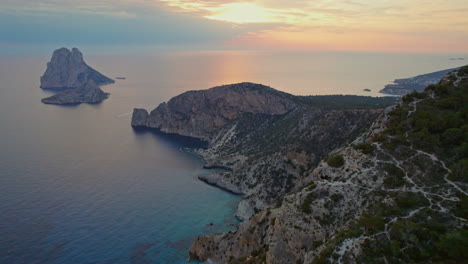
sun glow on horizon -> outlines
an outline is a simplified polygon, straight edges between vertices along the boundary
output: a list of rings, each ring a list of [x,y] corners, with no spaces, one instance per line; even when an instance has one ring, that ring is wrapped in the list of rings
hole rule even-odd
[[[278,18],[273,15],[269,10],[252,3],[232,3],[228,4],[225,4],[219,7],[213,8],[207,8],[215,14],[211,15],[205,16],[205,18],[235,23],[272,23],[277,22]]]
[[[393,51],[416,51],[420,52],[451,51],[468,51],[468,2],[461,0],[435,0],[428,4],[421,0],[408,1],[404,0],[380,1],[356,0],[318,0],[314,1],[304,0],[257,0],[253,1],[243,0],[197,0],[193,1],[177,0],[162,0],[172,11],[190,13],[196,16],[215,21],[230,23],[235,27],[245,29],[225,42],[230,48],[269,48],[302,49]]]
[[[50,38],[57,38],[57,34],[53,34],[58,21],[69,21],[68,15],[78,18],[84,14],[89,20],[76,23],[75,28],[86,33],[89,42],[97,42],[95,35],[102,37],[98,42],[106,42],[115,37],[117,41],[133,43],[141,37],[142,42],[166,46],[177,45],[186,47],[218,49],[249,49],[326,50],[432,52],[468,52],[468,0],[384,0],[378,1],[358,0],[109,0],[1,0],[0,10],[7,25],[16,25],[22,32],[14,32],[9,26],[4,26],[4,34],[0,35],[9,43],[13,40],[23,42],[25,38],[32,42],[39,38],[34,34],[30,34],[29,24],[50,37],[43,37],[45,43]],[[76,34],[68,34],[68,27],[63,26],[62,31],[67,38],[74,39]],[[30,23],[16,22],[25,20],[39,21]],[[128,34],[128,40],[119,36]]]

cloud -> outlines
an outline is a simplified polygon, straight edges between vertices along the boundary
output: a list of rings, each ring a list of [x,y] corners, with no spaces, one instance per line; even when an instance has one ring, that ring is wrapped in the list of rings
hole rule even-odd
[[[359,0],[196,0],[51,0],[0,0],[0,41],[26,41],[28,35],[41,39],[65,39],[104,43],[113,42],[138,42],[171,45],[204,43],[211,47],[227,43],[232,47],[238,44],[241,49],[245,43],[255,43],[259,49],[263,43],[285,43],[291,47],[327,45],[336,46],[332,41],[342,41],[341,47],[347,48],[347,43],[358,43],[352,39],[359,35],[366,39],[372,44],[386,41],[393,43],[404,42],[421,43],[442,38],[452,46],[468,46],[468,2],[464,0],[381,0],[377,1]],[[70,30],[81,33],[82,37],[75,37],[67,31],[67,26]],[[56,31],[55,35],[50,33],[52,28]],[[367,46],[361,40],[362,48]]]
[[[215,22],[185,14],[171,13],[160,7],[161,3],[157,1],[147,1],[139,0],[123,1],[119,0],[89,1],[85,0],[39,1],[16,0],[12,1],[1,0],[0,9],[0,43],[49,43],[59,45],[91,45],[95,44],[116,45],[130,44],[149,45],[179,46],[184,47],[202,45],[213,48],[232,36],[238,34],[242,34],[242,28],[233,28],[230,24]]]

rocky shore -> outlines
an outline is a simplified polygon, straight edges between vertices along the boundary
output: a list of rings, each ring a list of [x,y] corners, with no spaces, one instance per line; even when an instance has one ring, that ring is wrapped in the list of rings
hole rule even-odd
[[[135,109],[132,118],[132,126],[153,128],[163,132],[193,137],[209,142],[208,149],[198,149],[192,150],[204,159],[206,167],[228,167],[229,171],[201,177],[206,182],[235,193],[242,194],[246,198],[238,206],[237,217],[245,220],[259,210],[290,192],[301,188],[311,179],[304,171],[314,166],[333,149],[353,139],[372,123],[382,111],[382,103],[390,103],[385,98],[349,97],[353,103],[348,107],[344,104],[337,105],[324,103],[322,98],[294,96],[262,85],[250,83],[241,83],[216,87],[206,90],[187,92],[161,104],[150,113],[143,109]],[[356,109],[360,101],[376,104],[376,108]],[[323,97],[325,101],[335,102],[339,99],[345,101],[349,98],[335,97]]]

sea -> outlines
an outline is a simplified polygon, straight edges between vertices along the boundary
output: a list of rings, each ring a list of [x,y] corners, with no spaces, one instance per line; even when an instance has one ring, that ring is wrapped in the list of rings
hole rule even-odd
[[[264,84],[285,92],[300,95],[344,94],[382,96],[378,91],[397,78],[403,78],[468,64],[468,54],[428,54],[317,52],[233,51],[160,51],[132,49],[115,51],[108,51],[102,48],[81,49],[88,64],[110,78],[125,77],[101,88],[112,95],[100,104],[84,104],[72,106],[45,105],[39,100],[54,93],[39,89],[39,81],[53,52],[0,53],[0,264],[56,264],[60,263],[85,264],[106,264],[187,263],[188,249],[197,236],[217,233],[234,229],[239,223],[234,216],[237,204],[242,198],[201,182],[196,176],[213,172],[202,168],[203,164],[197,157],[184,150],[186,146],[193,147],[194,142],[170,137],[147,130],[135,130],[130,126],[131,114],[134,107],[151,110],[161,103],[182,92],[209,88],[214,86],[246,81]]]

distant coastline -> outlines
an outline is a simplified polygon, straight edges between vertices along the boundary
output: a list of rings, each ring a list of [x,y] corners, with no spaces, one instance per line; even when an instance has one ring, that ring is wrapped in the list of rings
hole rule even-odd
[[[391,84],[387,84],[382,90],[378,91],[383,94],[401,96],[405,95],[414,91],[421,92],[429,85],[438,83],[447,73],[454,71],[459,69],[461,67],[456,67],[458,68],[453,68],[416,76],[408,78],[396,79]]]

